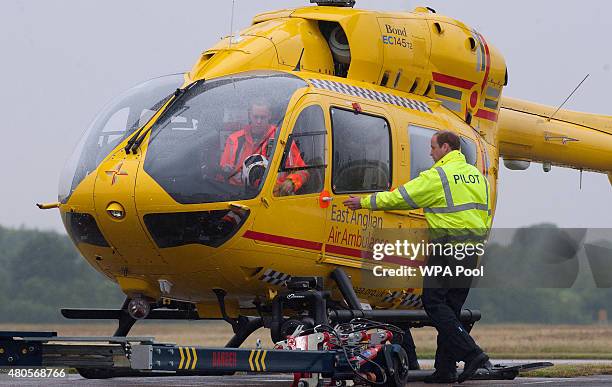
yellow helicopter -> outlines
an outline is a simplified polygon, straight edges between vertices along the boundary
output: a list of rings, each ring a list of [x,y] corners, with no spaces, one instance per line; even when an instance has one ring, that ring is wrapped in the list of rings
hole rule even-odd
[[[121,287],[128,300],[119,312],[64,310],[70,318],[119,318],[118,335],[126,335],[136,318],[173,318],[228,319],[241,334],[230,345],[240,345],[246,336],[262,325],[271,328],[273,338],[278,339],[322,310],[297,310],[291,315],[274,301],[290,286],[331,292],[324,306],[340,317],[342,311],[387,312],[387,317],[421,309],[419,277],[406,278],[402,286],[392,286],[385,277],[374,283],[363,275],[378,265],[389,268],[420,263],[401,257],[388,257],[379,263],[372,259],[372,246],[380,240],[380,230],[401,228],[407,237],[420,239],[427,226],[422,210],[367,213],[348,210],[341,202],[351,195],[394,189],[432,165],[427,142],[436,130],[452,130],[460,135],[465,158],[486,176],[491,186],[491,203],[495,203],[500,156],[509,169],[525,169],[532,162],[606,173],[612,181],[612,117],[566,111],[501,96],[509,76],[503,56],[483,35],[461,22],[421,6],[410,12],[382,12],[353,9],[354,1],[316,1],[316,6],[262,13],[253,18],[252,25],[203,52],[189,72],[152,79],[124,93],[102,111],[82,138],[62,173],[58,203],[39,206],[44,209],[58,207],[68,233],[87,262]],[[266,129],[262,140],[249,138],[249,132],[259,125]],[[161,317],[163,307],[176,311]],[[246,315],[262,317],[254,323]]]

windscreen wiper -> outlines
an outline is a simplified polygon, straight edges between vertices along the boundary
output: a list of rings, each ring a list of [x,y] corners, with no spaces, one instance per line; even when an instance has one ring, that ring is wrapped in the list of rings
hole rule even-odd
[[[125,149],[126,154],[132,153],[135,154],[144,139],[152,127],[152,125],[145,131],[144,129],[156,115],[154,114],[145,125],[143,125],[129,141],[124,149]],[[199,83],[204,81],[204,78],[189,85],[183,89],[177,89],[173,94],[172,98],[166,106],[162,115],[166,114],[169,110],[180,98],[186,91],[190,89],[195,85]],[[161,114],[158,119],[162,118]]]
[[[155,116],[154,114],[148,122],[139,129],[136,133],[128,142],[125,148],[126,155],[130,153],[136,154],[138,148],[144,139],[144,138],[150,129],[152,125],[149,126],[149,130],[144,131],[144,129]],[[167,105],[165,111],[166,111],[175,103],[179,96],[184,93],[184,89],[177,89],[174,93],[172,98]]]

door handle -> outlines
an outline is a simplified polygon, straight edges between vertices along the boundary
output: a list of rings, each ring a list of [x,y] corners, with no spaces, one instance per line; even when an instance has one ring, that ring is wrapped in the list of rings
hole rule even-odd
[[[250,208],[247,206],[239,203],[231,202],[229,204],[230,209],[231,208],[232,208],[248,212],[250,211]]]
[[[333,199],[330,192],[326,190],[322,190],[324,191],[321,191],[318,198],[320,208],[327,208],[331,205],[330,204]]]

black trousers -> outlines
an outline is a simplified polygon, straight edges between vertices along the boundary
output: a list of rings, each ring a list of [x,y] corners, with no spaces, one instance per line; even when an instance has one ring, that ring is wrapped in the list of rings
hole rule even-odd
[[[416,352],[416,347],[409,326],[404,327],[400,327],[404,330],[404,334],[402,336],[401,346],[403,347],[406,352],[408,359],[409,369],[414,370],[419,369],[418,358]]]
[[[438,370],[454,372],[456,368],[456,361],[468,360],[482,352],[461,322],[459,318],[462,307],[468,295],[471,278],[463,277],[430,276],[424,278],[424,285],[422,299],[424,308],[438,333],[436,357],[434,367]],[[427,265],[449,267],[452,273],[456,273],[456,267],[460,265],[470,269],[476,267],[477,256],[468,256],[460,261],[451,256],[440,256],[430,256]]]

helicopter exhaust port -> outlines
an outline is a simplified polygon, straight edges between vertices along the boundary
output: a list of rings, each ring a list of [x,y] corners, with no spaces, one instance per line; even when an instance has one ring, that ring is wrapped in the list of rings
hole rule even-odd
[[[333,58],[334,66],[334,75],[340,77],[346,78],[351,62],[351,56],[350,45],[346,33],[340,24],[336,22],[323,21],[319,21],[319,28],[322,34],[326,39]]]
[[[351,57],[350,48],[348,42],[347,37],[342,27],[338,25],[337,27],[333,29],[330,35],[329,40],[329,44],[333,55],[334,61],[342,64],[346,65],[350,64]]]

